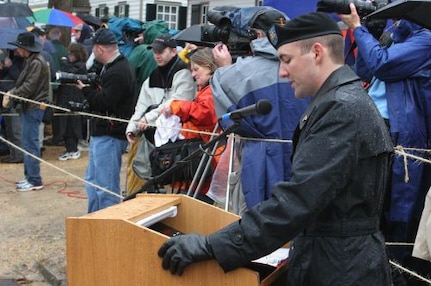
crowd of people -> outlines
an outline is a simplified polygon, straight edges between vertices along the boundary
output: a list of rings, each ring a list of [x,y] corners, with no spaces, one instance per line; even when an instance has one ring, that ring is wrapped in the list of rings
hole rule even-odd
[[[269,7],[253,7],[234,10],[245,23],[234,22],[253,34],[248,55],[234,59],[228,45],[220,44],[210,47],[176,41],[165,24],[159,21],[144,25],[136,34],[135,46],[127,55],[121,52],[117,35],[108,26],[96,29],[84,23],[75,27],[72,42],[67,48],[61,42],[61,30],[53,27],[48,31],[38,27],[19,35],[13,45],[18,48],[3,53],[0,69],[2,99],[3,137],[26,150],[24,154],[11,146],[1,152],[10,154],[1,163],[24,163],[24,178],[17,181],[16,190],[23,192],[43,189],[39,160],[44,144],[63,145],[66,149],[57,158],[62,161],[81,159],[80,141],[88,142],[88,164],[85,176],[89,213],[120,203],[124,193],[135,194],[153,176],[150,155],[158,147],[176,140],[198,140],[208,143],[215,129],[225,130],[237,122],[221,115],[254,104],[263,98],[273,105],[269,115],[243,117],[234,132],[242,138],[235,140],[235,155],[220,148],[211,165],[213,175],[227,170],[223,156],[234,156],[239,161],[238,180],[225,192],[237,192],[234,210],[242,219],[210,235],[190,234],[170,238],[159,250],[163,267],[180,276],[192,262],[215,259],[226,272],[241,267],[289,242],[293,244],[289,265],[288,285],[420,285],[390,267],[389,259],[394,259],[425,276],[431,275],[429,261],[412,257],[411,246],[386,247],[385,241],[414,242],[430,184],[430,167],[425,164],[405,164],[405,158],[394,155],[394,148],[413,148],[416,155],[424,157],[431,141],[429,61],[431,34],[429,30],[404,19],[397,19],[391,30],[391,42],[382,42],[381,34],[370,30],[359,17],[354,4],[350,4],[351,14],[337,15],[353,32],[358,49],[354,66],[345,65],[344,40],[339,25],[324,12],[311,12],[290,20],[284,13]],[[47,111],[36,103],[17,99],[12,95],[77,111],[92,113],[105,117],[86,117],[72,112],[54,111],[63,115],[47,119]],[[210,204],[215,203],[211,193],[213,187],[209,178],[197,198]],[[126,190],[120,184],[122,155],[128,151]],[[186,193],[187,184],[173,181],[166,189]],[[52,125],[52,140],[44,142],[45,129],[43,123]],[[69,74],[85,76],[89,80],[70,78]],[[166,125],[175,127],[167,133],[161,127]],[[89,76],[91,72],[97,73],[95,80]]]

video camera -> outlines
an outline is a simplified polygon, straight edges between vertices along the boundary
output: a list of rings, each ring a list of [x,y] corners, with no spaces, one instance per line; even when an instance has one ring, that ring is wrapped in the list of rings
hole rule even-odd
[[[257,37],[255,30],[252,26],[257,18],[269,10],[274,11],[274,8],[264,6],[250,7],[219,6],[212,9],[207,12],[208,21],[212,24],[194,25],[184,30],[174,37],[179,42],[188,42],[193,43],[199,46],[205,46],[212,47],[221,42],[228,46],[234,60],[240,56],[247,56],[251,54],[250,42]],[[276,12],[281,15],[279,11]]]
[[[232,25],[232,20],[227,16],[232,16],[232,13],[239,12],[238,8],[229,6],[220,6],[222,7],[217,7],[207,12],[208,21],[214,25],[201,25],[201,42],[221,42],[227,45],[229,48],[233,57],[244,56],[251,54],[250,41],[256,37],[255,36],[245,31],[241,31],[239,28]]]
[[[362,0],[321,0],[317,2],[317,11],[322,12],[342,14],[349,14],[351,13],[349,5],[352,3],[354,4],[357,10],[358,14],[361,18],[363,23],[374,37],[379,40],[385,28],[387,23],[387,19],[365,19],[367,15],[387,5],[389,0],[374,0],[370,1]]]
[[[99,78],[97,74],[96,73],[80,74],[76,74],[64,72],[56,72],[56,80],[61,82],[62,83],[75,83],[79,80],[86,84],[97,85]]]
[[[317,2],[317,11],[322,12],[334,13],[341,14],[349,14],[351,13],[349,5],[352,3],[354,4],[359,16],[363,17],[367,15],[388,4],[388,0],[374,0],[370,1],[362,0],[321,0]]]

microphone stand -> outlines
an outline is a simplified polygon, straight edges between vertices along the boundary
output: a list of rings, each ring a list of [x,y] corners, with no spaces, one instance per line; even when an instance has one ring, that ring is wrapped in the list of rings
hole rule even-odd
[[[233,120],[234,124],[233,124],[220,134],[201,146],[190,154],[181,160],[175,162],[173,166],[166,170],[162,173],[158,175],[153,177],[149,177],[146,183],[139,190],[134,193],[130,194],[122,200],[125,201],[135,198],[137,194],[147,191],[149,193],[156,193],[156,188],[160,180],[166,177],[171,176],[176,171],[181,168],[190,161],[194,159],[203,153],[208,149],[214,147],[217,143],[227,139],[227,136],[233,132],[240,127],[240,122],[241,118]]]

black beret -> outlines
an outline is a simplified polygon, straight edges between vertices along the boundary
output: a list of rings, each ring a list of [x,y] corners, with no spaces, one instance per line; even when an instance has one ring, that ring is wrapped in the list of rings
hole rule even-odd
[[[297,17],[289,21],[284,25],[278,25],[276,24],[271,27],[267,33],[268,38],[273,46],[278,49],[281,45],[324,35],[335,34],[342,35],[341,31],[337,23],[325,13],[321,12],[312,12]]]
[[[117,44],[117,41],[114,33],[110,30],[106,28],[101,28],[96,31],[94,36],[92,40],[93,44],[104,45],[110,45]]]

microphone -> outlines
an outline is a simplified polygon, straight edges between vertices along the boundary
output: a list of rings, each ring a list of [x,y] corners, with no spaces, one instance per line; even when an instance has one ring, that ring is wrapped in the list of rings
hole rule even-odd
[[[256,103],[234,111],[225,114],[221,116],[221,119],[224,120],[229,119],[234,120],[238,120],[248,116],[255,115],[265,115],[269,113],[272,109],[272,104],[267,100],[263,99],[256,102]]]

